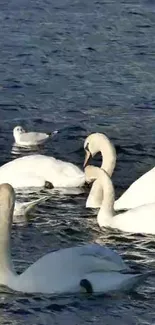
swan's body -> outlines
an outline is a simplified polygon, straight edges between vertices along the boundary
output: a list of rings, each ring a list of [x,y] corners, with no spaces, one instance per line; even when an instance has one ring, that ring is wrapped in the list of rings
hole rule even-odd
[[[27,202],[20,202],[16,200],[15,203],[14,212],[14,216],[27,216],[32,209],[36,207],[35,206],[48,199],[49,199],[49,196],[46,196],[42,197],[38,199]]]
[[[99,226],[102,227],[102,226],[107,227],[116,228],[122,231],[137,233],[155,234],[155,203],[140,206],[125,212],[121,213],[115,214],[114,209],[114,205],[115,197],[114,188],[111,180],[109,176],[105,171],[93,166],[87,166],[85,169],[86,176],[86,180],[93,179],[97,179],[100,184],[100,187],[104,195],[102,199],[102,202],[97,218]]]
[[[2,184],[0,187],[0,285],[5,285],[11,289],[29,293],[51,293],[55,294],[66,293],[73,293],[80,292],[82,284],[85,280],[91,287],[93,292],[99,293],[120,290],[126,290],[139,283],[144,277],[144,275],[129,273],[130,271],[120,257],[115,253],[106,247],[95,244],[86,245],[82,246],[63,249],[47,254],[30,266],[23,273],[19,275],[15,272],[11,259],[10,245],[11,237],[11,228],[15,197],[14,189],[8,184]],[[87,290],[87,287],[83,287]]]
[[[120,198],[115,201],[114,205],[114,209],[117,210],[131,209],[142,205],[151,203],[155,202],[155,167],[143,175],[132,184],[123,194]],[[87,155],[86,156],[86,163],[90,156],[94,156],[97,152],[101,152],[102,157],[103,159],[102,163],[101,168],[105,170],[111,178],[116,162],[116,152],[113,145],[109,139],[103,134],[98,133],[94,133],[87,137],[85,141],[85,146]],[[86,207],[96,208],[101,207],[102,197],[105,193],[101,193],[101,187],[97,179],[93,184],[92,189],[89,196],[87,200]]]
[[[155,167],[154,167],[143,175],[133,183],[130,186],[121,196],[121,197],[116,200],[114,205],[114,209],[117,210],[130,209],[146,204],[155,203]]]
[[[51,134],[35,132],[27,132],[20,126],[16,126],[13,131],[13,134],[16,144],[22,147],[33,146],[39,145],[42,144],[48,139]]]
[[[15,159],[12,161],[0,167],[0,183],[7,183],[11,184],[14,188],[33,187],[45,187],[45,182],[49,182],[55,187],[80,187],[84,184],[85,180],[85,174],[75,165],[71,163],[62,161],[54,158],[43,155],[31,155]]]

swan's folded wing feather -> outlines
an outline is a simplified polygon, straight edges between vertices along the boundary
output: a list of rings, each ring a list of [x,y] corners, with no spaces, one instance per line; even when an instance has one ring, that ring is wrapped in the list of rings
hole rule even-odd
[[[131,209],[142,205],[151,203],[155,201],[155,185],[154,187],[155,181],[155,167],[154,167],[139,178],[133,183],[129,186],[129,187],[121,196],[121,197],[116,200],[114,205],[114,209],[116,210],[127,209]]]
[[[10,173],[8,172],[7,174],[7,169],[4,175],[2,170],[2,173],[0,175],[0,183],[7,183],[11,184],[14,188],[32,187],[44,187],[45,183],[45,180],[41,177],[40,177],[33,173],[25,171],[21,172],[17,168],[17,173],[15,172]]]
[[[148,276],[149,275],[137,274],[129,274],[131,273],[126,274],[122,274],[119,272],[91,272],[93,273],[88,273],[85,278],[89,281],[92,287],[92,291],[95,293],[100,293],[98,294],[119,291],[127,291],[132,289],[141,284]]]
[[[82,177],[82,179],[85,175],[83,171],[77,166],[69,162],[62,161],[57,159],[56,162],[58,164],[61,174],[62,172],[65,176],[70,177]]]
[[[81,252],[81,255],[85,256],[89,256],[102,260],[105,265],[105,267],[104,265],[105,271],[111,270],[116,271],[127,269],[129,269],[125,262],[123,260],[119,255],[119,254],[112,250],[106,246],[102,246],[97,244],[89,244],[91,245],[84,246]]]

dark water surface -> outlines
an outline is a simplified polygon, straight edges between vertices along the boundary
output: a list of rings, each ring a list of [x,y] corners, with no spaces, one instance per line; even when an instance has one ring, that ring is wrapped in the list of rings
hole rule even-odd
[[[0,165],[15,157],[11,150],[13,141],[12,128],[20,124],[31,130],[51,131],[59,128],[59,132],[40,152],[76,163],[82,167],[83,157],[83,142],[87,134],[96,131],[107,133],[116,146],[118,156],[114,179],[117,196],[130,185],[132,181],[154,166],[155,148],[155,7],[154,1],[126,1],[64,0],[42,1],[18,0],[14,1],[2,0],[0,4]],[[50,250],[87,242],[107,243],[123,255],[127,262],[139,270],[154,269],[155,263],[155,245],[154,236],[138,236],[122,234],[113,230],[101,231],[97,225],[94,212],[85,208],[87,193],[83,195],[68,195],[54,193],[52,199],[39,207],[32,213],[30,222],[13,226],[12,256],[17,270],[21,271],[39,257]],[[1,293],[0,298],[0,324],[40,325],[49,324],[95,324],[118,325],[133,324],[155,324],[155,277],[151,276],[135,293],[113,297],[56,297]]]

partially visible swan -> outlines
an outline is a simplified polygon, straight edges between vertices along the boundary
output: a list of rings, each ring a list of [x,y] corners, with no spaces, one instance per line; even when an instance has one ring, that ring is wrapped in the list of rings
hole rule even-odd
[[[84,143],[85,154],[84,167],[86,166],[91,156],[93,157],[99,152],[100,152],[102,157],[102,161],[101,168],[102,168],[111,176],[112,176],[116,163],[116,153],[115,148],[112,143],[105,134],[98,133],[94,133],[89,135],[86,139]],[[97,208],[101,206],[102,201],[104,193],[103,194],[102,188],[99,181],[95,180],[92,185],[92,187],[86,202],[86,207],[95,208]],[[90,182],[90,177],[89,180]]]
[[[20,202],[16,200],[15,203],[14,212],[14,216],[21,216],[21,215],[26,217],[33,208],[35,208],[35,206],[46,200],[48,200],[50,196],[44,196],[38,199],[34,200],[33,200],[26,202]]]
[[[153,168],[144,174],[133,183],[129,186],[129,187],[121,196],[121,197],[116,200],[114,206],[115,210],[131,209],[140,206],[144,204],[148,204],[155,203],[155,167],[153,167]]]
[[[96,292],[96,293],[131,289],[135,285],[141,282],[148,275],[135,274],[131,273],[124,263],[118,255],[108,248],[95,244],[91,244],[63,249],[45,255],[38,260],[26,269],[22,274],[18,275],[15,270],[11,258],[11,229],[15,197],[15,193],[10,184],[2,184],[0,187],[0,285],[4,285],[16,291],[19,291],[27,293],[44,293],[48,294],[73,293],[80,292],[81,288],[86,290],[88,292]]]
[[[38,155],[32,155],[21,157],[7,163],[0,167],[0,184],[7,183],[11,184],[14,188],[35,187],[45,187],[49,188],[56,187],[80,187],[84,185],[85,181],[85,174],[80,168],[75,165],[71,163],[56,159],[52,157],[36,154]]]
[[[122,213],[115,214],[114,210],[115,194],[113,185],[111,179],[106,171],[97,167],[93,166],[88,166],[85,168],[86,180],[89,181],[93,179],[98,179],[102,188],[104,195],[102,199],[102,203],[99,211],[97,216],[97,220],[100,227],[107,227],[116,228],[122,231],[136,233],[155,234],[155,203],[143,205],[132,209]]]
[[[120,198],[115,201],[114,208],[116,210],[131,209],[142,205],[151,203],[155,202],[155,167],[143,175],[132,184],[130,186],[123,194]],[[102,158],[103,159],[101,167],[107,172],[109,176],[111,176],[115,167],[116,161],[116,152],[113,145],[109,139],[103,134],[97,133],[93,133],[86,138],[84,146],[85,147],[86,155],[84,166],[85,166],[90,156],[94,156],[97,152],[101,152]],[[93,185],[93,189],[90,196],[88,198],[87,203],[87,207],[92,207],[96,208],[101,206],[102,196],[100,191],[100,187],[97,180]]]
[[[31,132],[27,132],[20,126],[16,126],[13,130],[13,134],[16,144],[22,147],[33,146],[39,145],[43,143],[48,139],[50,135],[57,133],[59,131],[55,131],[52,133],[45,133]]]
[[[88,161],[91,156],[93,157],[99,152],[100,152],[102,157],[102,161],[101,168],[102,168],[110,175],[108,176],[112,176],[116,163],[116,151],[114,146],[112,143],[105,134],[97,133],[92,133],[94,134],[90,134],[85,140],[84,145],[85,153],[84,168],[88,162]]]

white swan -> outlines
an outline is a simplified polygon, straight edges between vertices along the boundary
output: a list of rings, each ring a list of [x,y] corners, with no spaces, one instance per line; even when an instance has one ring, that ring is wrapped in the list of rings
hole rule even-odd
[[[97,216],[97,220],[100,227],[107,227],[116,228],[122,231],[136,233],[155,234],[155,203],[143,205],[132,209],[122,213],[115,214],[114,210],[115,194],[113,185],[111,179],[106,171],[97,167],[93,166],[88,166],[85,168],[86,180],[88,181],[94,179],[98,179],[104,193],[104,197],[102,199],[102,203],[99,211]]]
[[[45,133],[31,132],[27,132],[20,126],[16,126],[13,130],[13,134],[16,144],[22,147],[33,146],[39,145],[43,143],[48,139],[50,135],[57,133],[59,131],[55,131],[51,134],[52,133]]]
[[[48,200],[50,196],[44,196],[38,199],[34,200],[33,200],[26,202],[20,202],[16,200],[15,202],[14,213],[13,215],[16,216],[21,216],[21,215],[26,217],[33,208],[35,208],[35,206],[46,200]]]
[[[99,133],[94,133],[89,135],[86,139],[84,143],[85,154],[84,167],[85,167],[88,162],[90,157],[94,157],[98,152],[100,152],[102,157],[102,161],[101,168],[107,171],[107,172],[111,177],[116,164],[116,153],[115,148],[111,142],[106,135]],[[92,187],[86,202],[86,207],[93,208],[99,208],[101,205],[103,198],[103,193],[102,188],[99,181],[95,180],[92,185]],[[91,181],[91,179],[89,176],[89,181]],[[92,178],[93,182],[94,178]]]
[[[50,157],[43,155],[32,155],[26,156],[19,158],[13,160],[0,167],[0,183],[7,183],[11,184],[14,188],[35,187],[45,187],[49,188],[56,187],[80,187],[84,185],[85,181],[85,175],[83,171],[75,165],[71,163],[56,159],[54,157]]]
[[[1,184],[0,187],[0,285],[4,285],[14,290],[29,293],[51,293],[55,294],[66,293],[75,293],[80,291],[82,286],[87,292],[96,292],[96,293],[130,289],[132,286],[137,284],[144,279],[144,275],[129,273],[129,270],[119,256],[111,250],[96,244],[90,244],[82,246],[63,249],[50,253],[42,257],[37,261],[26,269],[22,274],[18,275],[14,269],[11,259],[10,245],[11,243],[11,228],[15,197],[15,193],[10,184]]]
[[[116,210],[120,210],[134,208],[142,205],[151,203],[155,202],[155,167],[154,167],[134,182],[123,194],[120,198],[115,201],[114,208]],[[109,139],[103,134],[95,133],[88,136],[86,140],[84,145],[86,152],[86,156],[84,166],[86,165],[90,156],[94,156],[97,152],[101,152],[103,159],[101,167],[107,172],[109,176],[111,176],[115,167],[116,161],[116,152],[113,145]],[[92,192],[90,192],[90,195],[87,200],[87,207],[92,207],[96,208],[101,206],[102,199],[102,195],[100,189],[98,181],[93,183]]]

